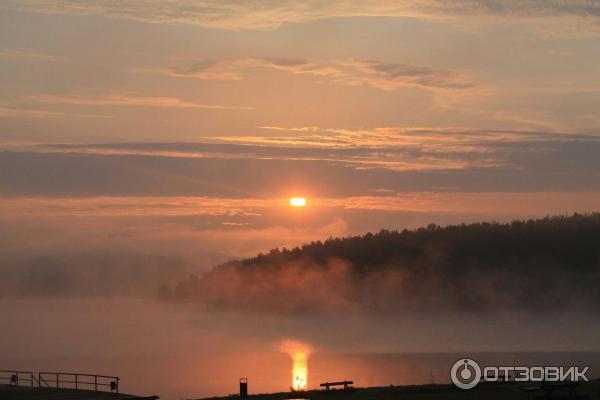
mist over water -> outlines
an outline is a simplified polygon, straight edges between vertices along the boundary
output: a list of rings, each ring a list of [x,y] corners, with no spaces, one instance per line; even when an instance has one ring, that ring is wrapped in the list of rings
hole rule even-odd
[[[348,294],[356,293],[358,280],[347,278],[344,269],[324,269],[329,275],[297,269],[297,274],[268,275],[235,281],[228,275],[211,286],[220,295],[236,288],[230,307],[214,307],[202,302],[161,301],[158,295],[161,284],[175,288],[192,273],[200,276],[214,266],[231,259],[240,259],[275,247],[353,233],[358,227],[319,214],[270,227],[270,222],[261,220],[262,226],[238,227],[205,220],[193,216],[151,219],[95,215],[106,199],[97,202],[77,200],[67,214],[57,214],[58,200],[39,216],[40,204],[22,215],[2,209],[6,214],[0,220],[0,345],[0,368],[30,371],[57,371],[119,375],[121,392],[160,396],[164,400],[204,397],[238,392],[238,378],[248,378],[250,393],[285,391],[292,385],[293,357],[280,350],[282,341],[293,340],[305,343],[313,350],[308,359],[308,388],[316,388],[323,381],[350,379],[358,386],[369,386],[449,382],[449,368],[456,359],[468,356],[489,364],[590,365],[589,378],[598,376],[600,317],[594,308],[577,306],[576,296],[550,304],[549,297],[562,299],[563,293],[579,293],[595,300],[593,273],[586,279],[563,279],[566,275],[553,276],[554,280],[540,280],[531,274],[529,281],[544,284],[528,286],[524,292],[542,301],[534,308],[519,308],[529,297],[510,307],[489,307],[486,312],[474,307],[429,307],[424,313],[404,303],[411,298],[389,279],[395,274],[370,276],[370,292],[390,301],[374,302],[378,305],[394,304],[392,310],[380,306],[376,312],[365,312],[366,308],[346,307],[339,290],[345,281]],[[369,220],[364,229],[374,230],[384,220],[399,226],[410,226],[404,213],[391,220],[388,214],[371,213],[348,221]],[[509,286],[496,285],[493,293],[477,279],[466,279],[459,294],[479,288],[478,294],[506,294]],[[438,289],[451,282],[452,274],[445,274],[437,286],[424,285],[418,304],[428,304]],[[317,313],[309,307],[284,307],[304,302],[318,306],[342,304]],[[235,307],[250,293],[255,293],[254,302],[264,307]],[[517,272],[505,285],[528,281]],[[432,216],[415,215],[412,225]],[[468,219],[462,213],[445,222]],[[546,257],[540,265],[548,279]],[[437,296],[438,301],[456,297]],[[327,276],[326,286],[317,287]],[[595,263],[585,264],[595,271]],[[596,236],[584,235],[590,242]],[[412,279],[407,287],[416,287]],[[545,241],[540,247],[545,255]],[[548,288],[556,289],[550,297]]]
[[[449,382],[449,368],[456,359],[469,356],[488,364],[591,365],[589,377],[599,377],[600,355],[596,340],[600,331],[600,317],[566,313],[537,318],[526,315],[498,315],[493,318],[480,315],[410,316],[400,319],[376,318],[356,315],[322,316],[268,316],[256,314],[212,313],[195,308],[177,306],[150,299],[104,298],[87,299],[0,299],[2,368],[42,371],[85,372],[120,376],[122,393],[157,394],[163,399],[195,398],[236,392],[238,379],[247,376],[251,393],[289,390],[291,382],[292,360],[278,348],[282,340],[293,339],[309,343],[315,350],[308,360],[308,388],[314,388],[326,380],[353,379],[357,386],[430,383]]]

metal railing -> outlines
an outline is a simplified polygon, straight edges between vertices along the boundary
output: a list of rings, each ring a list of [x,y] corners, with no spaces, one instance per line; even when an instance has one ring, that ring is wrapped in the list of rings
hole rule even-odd
[[[30,371],[0,370],[0,384],[7,384],[17,386],[34,386],[35,378],[34,374]]]
[[[118,393],[119,391],[119,377],[102,375],[61,372],[39,372],[37,381],[40,387],[68,388],[92,390],[97,391],[108,391]]]

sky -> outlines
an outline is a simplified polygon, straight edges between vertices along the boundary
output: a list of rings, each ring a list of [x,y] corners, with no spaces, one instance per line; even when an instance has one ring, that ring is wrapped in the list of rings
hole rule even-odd
[[[599,196],[600,56],[600,4],[596,1],[544,1],[412,0],[404,2],[276,1],[138,1],[134,2],[6,0],[0,4],[0,184],[4,253],[16,253],[15,247],[48,251],[71,246],[75,236],[83,249],[148,248],[148,240],[166,243],[155,251],[170,255],[182,242],[199,243],[207,263],[310,240],[375,230],[494,219],[501,220],[597,210]],[[286,200],[293,195],[309,198],[306,210],[290,210]],[[57,232],[49,242],[35,238],[43,224],[47,232]],[[225,247],[211,242],[218,237],[229,242]]]
[[[374,231],[479,221],[502,221],[599,210],[600,198],[600,0],[522,0],[292,1],[284,0],[212,1],[4,0],[0,2],[0,282],[2,296],[154,296],[159,285],[175,283],[192,272],[202,272],[222,262],[282,246],[293,247],[309,241]],[[583,337],[565,344],[559,335],[543,344],[569,349],[589,348],[593,342],[584,330]],[[387,337],[370,350],[406,349]],[[289,197],[307,197],[306,208],[290,208]],[[462,332],[448,346],[459,350],[470,334]],[[436,338],[417,348],[432,351]],[[417,338],[427,327],[412,333]]]

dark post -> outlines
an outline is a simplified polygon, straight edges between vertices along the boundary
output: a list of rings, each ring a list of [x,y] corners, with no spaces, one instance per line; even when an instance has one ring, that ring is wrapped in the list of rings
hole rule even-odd
[[[246,399],[248,396],[248,379],[246,378],[241,378],[240,381],[240,398],[242,399]]]

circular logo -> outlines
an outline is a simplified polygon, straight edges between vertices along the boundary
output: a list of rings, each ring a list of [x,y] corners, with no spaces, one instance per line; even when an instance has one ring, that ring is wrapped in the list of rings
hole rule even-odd
[[[480,381],[482,373],[481,374],[481,369],[477,362],[471,359],[458,359],[453,365],[451,369],[451,380],[456,386],[462,389],[470,389],[475,387]]]

